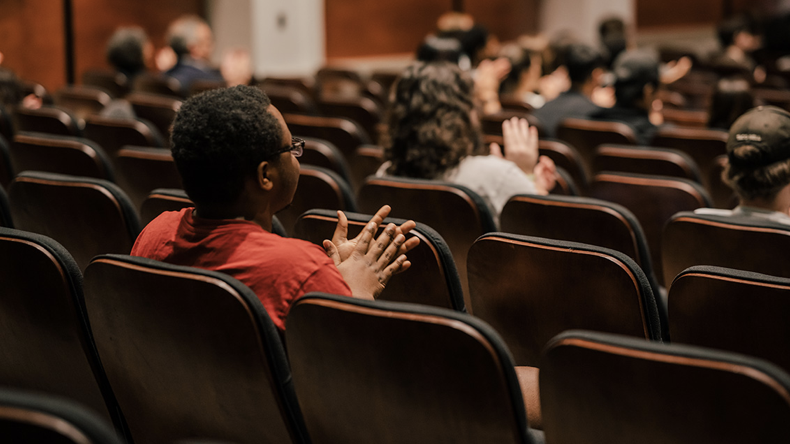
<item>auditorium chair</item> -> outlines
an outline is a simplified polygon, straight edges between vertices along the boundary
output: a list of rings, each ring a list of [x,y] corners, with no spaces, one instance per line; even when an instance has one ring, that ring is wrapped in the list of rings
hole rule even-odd
[[[297,87],[277,84],[264,84],[259,86],[266,94],[269,98],[272,105],[276,107],[282,114],[303,114],[315,116],[319,114],[319,108],[311,94]]]
[[[7,141],[12,140],[15,132],[14,123],[12,117],[9,113],[4,107],[0,107],[0,137],[2,137]]]
[[[227,87],[227,83],[223,80],[219,80],[197,79],[192,82],[189,88],[188,95],[189,97],[211,90]]]
[[[102,110],[110,103],[112,99],[109,93],[98,87],[84,86],[66,86],[57,91],[55,98],[55,103],[61,107],[71,111],[76,117],[83,120],[90,115],[97,114]]]
[[[355,154],[349,162],[353,180],[350,182],[356,193],[365,181],[368,176],[374,176],[384,162],[384,150],[381,146],[365,144],[360,146],[355,150]]]
[[[520,111],[516,111],[509,109],[504,109],[499,112],[492,114],[485,115],[480,117],[481,128],[484,134],[488,135],[501,136],[502,134],[502,125],[505,120],[509,120],[514,117],[521,119],[526,119],[531,127],[536,127],[540,133],[542,132],[541,123],[534,115],[528,112]]]
[[[709,214],[696,214],[692,212],[682,212],[672,216],[664,229],[662,243],[664,281],[668,284],[681,272],[687,268],[696,265],[708,265],[743,270],[786,278],[790,278],[790,264],[783,253],[790,247],[790,226],[765,219]]]
[[[303,427],[298,403],[294,395],[290,372],[279,333],[256,295],[247,287],[227,274],[167,264],[144,258],[122,255],[103,255],[94,259],[85,271],[85,304],[99,354],[111,386],[123,411],[134,443],[155,442],[164,443],[197,439],[221,442],[248,443],[256,442],[307,443],[309,439]]]
[[[378,104],[373,100],[367,97],[323,97],[318,102],[318,106],[322,115],[329,117],[339,117],[348,119],[355,122],[364,129],[368,137],[368,139],[375,142],[379,139],[378,126],[383,117],[383,113]]]
[[[683,271],[674,279],[669,295],[669,327],[673,343],[682,343],[726,350],[764,359],[777,365],[786,371],[790,371],[790,357],[787,352],[790,347],[790,324],[786,321],[790,315],[790,279],[752,272],[712,266],[693,266]]]
[[[633,260],[622,253],[587,244],[503,233],[489,233],[479,238],[469,250],[468,265],[470,312],[489,324],[502,336],[513,356],[532,423],[537,427],[542,423],[540,419],[540,395],[537,389],[541,350],[552,337],[567,329],[580,328],[624,334],[658,341],[662,341],[662,329],[657,301],[647,277]]]
[[[746,442],[777,443],[790,441],[790,430],[787,426],[790,410],[790,377],[783,371],[770,363],[751,357],[699,347],[661,344],[608,334],[577,330],[563,333],[552,340],[543,354],[540,378],[540,388],[546,442],[556,444],[630,444],[636,442],[646,444],[694,444],[703,443],[740,444]]]
[[[667,125],[659,127],[652,141],[651,146],[671,148],[684,152],[695,161],[700,170],[702,183],[707,190],[711,190],[709,176],[716,157],[726,153],[727,131],[710,129],[689,128],[675,127]]]
[[[493,217],[487,205],[480,196],[468,188],[458,185],[439,181],[394,177],[369,177],[358,192],[357,201],[361,213],[374,214],[383,205],[390,205],[392,209],[390,215],[397,218],[410,219],[430,226],[442,236],[452,252],[464,290],[465,307],[469,308],[466,265],[468,249],[480,235],[496,230]]]
[[[173,97],[179,99],[183,99],[184,95],[180,82],[176,79],[160,73],[143,73],[135,76],[132,87],[132,92],[139,92],[163,95]]]
[[[124,440],[120,439],[109,426],[107,421],[99,416],[93,411],[69,399],[34,392],[3,388],[0,392],[0,437],[4,442],[25,443],[78,444],[123,444]]]
[[[283,86],[295,88],[307,95],[314,103],[316,99],[315,80],[313,77],[266,77],[258,83],[259,87],[266,91],[269,86]]]
[[[752,93],[758,103],[765,105],[771,105],[779,107],[790,112],[790,92],[785,88],[781,89],[769,88],[753,88]]]
[[[18,174],[10,186],[9,197],[15,228],[48,236],[61,244],[72,254],[80,269],[84,269],[95,255],[108,252],[123,253],[130,251],[140,229],[138,216],[131,202],[124,192],[114,184],[104,180],[42,172],[29,171]]]
[[[289,114],[285,114],[284,118],[291,132],[295,136],[305,138],[314,138],[326,140],[333,144],[346,156],[346,160],[350,161],[356,149],[361,145],[371,143],[364,130],[359,125],[352,121],[344,118],[309,116],[305,115]]]
[[[739,199],[732,188],[724,182],[722,175],[728,162],[728,158],[726,154],[722,154],[713,160],[713,164],[709,172],[708,179],[708,188],[714,207],[724,209],[731,209],[736,207],[739,203]]]
[[[329,170],[305,165],[300,168],[299,182],[290,205],[276,214],[289,234],[293,233],[294,226],[299,216],[307,210],[316,209],[324,209],[350,211],[356,211],[357,207],[353,192],[349,184],[338,175]]]
[[[660,284],[665,286],[671,283],[671,279],[665,280],[662,270],[661,251],[661,243],[663,227],[675,213],[682,211],[690,211],[697,208],[710,206],[710,199],[702,186],[695,182],[671,177],[620,173],[602,173],[594,176],[590,190],[590,196],[599,199],[619,204],[631,211],[636,217],[642,227],[651,253],[654,270]]]
[[[114,162],[118,151],[126,145],[156,147],[164,147],[164,142],[162,136],[156,128],[151,123],[144,120],[133,118],[115,118],[99,116],[90,116],[86,121],[84,132],[84,137],[96,142],[101,146]]]
[[[0,386],[51,394],[71,399],[86,406],[105,421],[115,424],[119,431],[123,430],[123,420],[99,359],[86,316],[83,297],[82,276],[76,262],[65,248],[51,238],[28,232],[0,227],[0,280],[3,284],[3,296],[0,301],[0,355],[4,357],[0,362]],[[10,440],[0,432],[0,442],[29,442]]]
[[[383,93],[381,86],[378,82],[370,82],[362,77],[358,72],[340,67],[330,67],[326,66],[318,70],[315,76],[316,87],[319,99],[332,98],[357,97],[364,96],[376,101],[379,101]]]
[[[53,106],[43,106],[38,109],[29,109],[21,107],[17,107],[14,112],[16,124],[16,131],[33,132],[39,132],[67,136],[80,136],[82,133],[77,117],[69,111],[65,109]]]
[[[14,172],[11,160],[9,139],[7,139],[0,133],[0,187],[7,189],[14,176]]]
[[[81,78],[83,85],[101,88],[111,95],[114,98],[121,98],[130,92],[130,86],[127,78],[124,74],[110,70],[96,69],[83,71]]]
[[[324,168],[332,171],[339,175],[350,184],[351,182],[351,170],[348,162],[344,155],[330,142],[325,140],[312,138],[306,138],[302,156],[298,158],[300,164]]]
[[[137,118],[146,120],[155,126],[163,138],[164,145],[169,147],[170,141],[170,130],[177,112],[181,108],[182,101],[173,97],[150,93],[134,92],[126,96]]]
[[[585,171],[591,176],[593,171],[592,162],[596,148],[603,144],[612,144],[635,145],[637,141],[634,131],[629,125],[621,122],[602,121],[572,118],[567,118],[560,123],[556,131],[556,138],[568,143],[576,149],[584,162]]]
[[[605,171],[667,176],[685,179],[701,183],[701,176],[696,164],[688,155],[680,151],[665,148],[621,145],[602,145],[597,148],[593,160],[593,170],[597,173]]]
[[[683,127],[702,128],[708,128],[709,114],[707,110],[699,110],[677,109],[664,106],[661,112],[665,123]]]
[[[116,166],[117,184],[125,191],[132,201],[136,209],[141,209],[142,203],[155,188],[183,188],[181,178],[169,149],[130,146],[126,146],[118,151],[115,161]]]
[[[313,444],[356,443],[527,443],[540,442],[542,435],[530,429],[513,363],[505,345],[493,329],[476,318],[449,310],[413,304],[363,300],[312,292],[296,301],[287,318],[286,342],[296,391]]]
[[[406,238],[417,237],[420,241],[419,245],[406,254],[411,266],[407,271],[393,276],[377,299],[391,301],[416,303],[451,309],[463,312],[465,308],[461,283],[452,254],[441,235],[426,225],[419,222]],[[293,237],[300,238],[321,246],[324,239],[332,239],[338,219],[336,210],[309,210],[300,216],[295,225]],[[349,230],[347,238],[351,239],[357,236],[370,220],[371,216],[355,213],[345,212],[348,222]],[[380,235],[386,225],[392,222],[399,226],[406,221],[402,219],[386,218],[374,237]]]
[[[8,196],[5,190],[0,186],[0,227],[14,228]]]
[[[68,136],[51,135],[44,133],[32,133],[20,132],[15,136],[10,152],[13,170],[20,172],[30,170],[89,177],[114,181],[114,173],[111,161],[102,148],[94,142],[87,139]]]

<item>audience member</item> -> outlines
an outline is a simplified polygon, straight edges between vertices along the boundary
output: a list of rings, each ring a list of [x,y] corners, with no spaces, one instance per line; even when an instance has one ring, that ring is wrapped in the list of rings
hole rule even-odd
[[[625,23],[620,17],[610,17],[599,22],[599,37],[602,48],[602,55],[604,59],[605,66],[611,70],[615,61],[621,53],[625,51],[628,47],[628,37]]]
[[[594,91],[600,84],[600,79],[603,74],[603,60],[599,52],[586,44],[571,44],[565,49],[563,59],[571,84],[570,89],[562,93],[555,99],[547,103],[542,107],[534,111],[534,115],[541,121],[545,137],[555,137],[556,128],[564,119],[569,117],[586,118],[601,109],[590,100]]]
[[[708,128],[715,129],[729,130],[734,121],[743,114],[754,107],[755,99],[747,80],[738,78],[725,78],[718,81],[711,99],[711,104],[709,110],[709,115]]]
[[[476,192],[486,201],[496,218],[508,199],[514,194],[527,193],[545,194],[554,186],[555,168],[550,159],[538,155],[538,138],[536,129],[522,119],[512,119],[503,124],[505,152],[496,144],[484,148],[473,97],[474,82],[455,65],[444,62],[431,63],[418,63],[406,69],[394,87],[394,96],[389,115],[388,141],[385,147],[385,157],[388,162],[379,170],[379,174],[446,181],[466,186]]]
[[[741,71],[751,73],[757,66],[750,54],[761,47],[761,40],[752,21],[743,16],[737,16],[720,23],[717,28],[717,34],[722,51],[711,58],[711,65],[718,70]]]
[[[696,210],[702,214],[711,214],[743,216],[770,220],[790,225],[790,113],[777,107],[767,106],[752,109],[735,121],[730,130],[727,145],[728,164],[723,174],[724,180],[733,188],[740,199],[740,205],[733,210],[705,209]]]
[[[153,46],[145,32],[141,27],[133,26],[135,27],[121,27],[116,30],[108,41],[106,49],[107,60],[114,68],[118,72],[125,75],[130,85],[134,77],[146,70],[147,63],[151,58],[153,54]]]
[[[214,49],[213,34],[208,24],[202,19],[195,15],[185,15],[176,20],[168,27],[167,39],[170,46],[177,56],[176,65],[166,71],[166,74],[178,80],[184,90],[188,91],[192,83],[197,80],[224,81],[220,71],[210,65],[210,58]]]
[[[659,64],[655,56],[649,52],[633,50],[622,53],[614,63],[613,70],[615,77],[615,106],[611,108],[603,108],[591,114],[590,117],[599,120],[618,121],[630,125],[634,131],[639,145],[649,145],[657,129],[650,119],[650,112],[657,97],[657,91],[659,84]]]
[[[0,67],[0,103],[10,115],[13,111],[13,108],[17,106],[30,109],[37,109],[41,107],[43,98],[33,93],[25,95],[23,85],[21,81],[13,71],[9,69]]]
[[[389,225],[377,239],[372,239],[378,224],[389,213],[389,207],[383,207],[356,239],[346,239],[347,221],[342,213],[332,241],[324,241],[324,249],[304,241],[281,237],[271,232],[273,214],[291,204],[299,178],[299,163],[296,158],[301,154],[304,142],[292,137],[280,113],[261,90],[246,85],[209,91],[186,100],[174,120],[172,135],[172,153],[186,191],[196,207],[160,215],[140,233],[131,254],[166,262],[224,272],[240,280],[256,293],[277,327],[284,331],[284,321],[291,304],[306,292],[317,291],[371,299],[379,294],[393,274],[410,266],[404,253],[416,245],[419,240],[404,241],[404,234],[415,226],[411,220],[400,227]]]

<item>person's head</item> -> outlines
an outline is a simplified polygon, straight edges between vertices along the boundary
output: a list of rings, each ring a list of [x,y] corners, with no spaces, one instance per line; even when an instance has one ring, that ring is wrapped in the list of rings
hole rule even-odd
[[[466,156],[479,153],[482,148],[481,135],[474,116],[473,81],[455,65],[447,62],[417,63],[404,70],[394,88],[394,95],[388,117],[389,129],[385,157],[393,163],[387,172],[392,175],[431,179],[436,178],[446,170],[456,166]]]
[[[754,97],[748,80],[740,78],[725,78],[718,81],[711,100],[711,105],[709,109],[709,115],[708,128],[714,128],[728,130],[735,120],[747,111],[754,107]]]
[[[461,65],[464,64],[463,69],[470,69],[471,63],[467,55],[463,52],[463,48],[459,40],[455,38],[443,37],[438,37],[434,35],[429,35],[420,46],[417,51],[417,60],[423,62],[427,62],[446,61]]]
[[[130,74],[135,74],[146,69],[146,59],[151,57],[153,48],[144,30],[139,27],[119,27],[113,34],[107,44],[106,51],[107,60],[115,69],[123,73]]]
[[[743,202],[754,205],[770,207],[779,192],[790,184],[790,113],[773,106],[753,108],[736,120],[731,127],[727,144],[728,163],[723,174],[724,180],[732,187]]]
[[[721,48],[726,48],[733,45],[745,51],[753,51],[759,47],[759,40],[754,23],[744,16],[736,16],[721,22],[717,27],[717,34]]]
[[[600,53],[590,46],[585,44],[575,43],[567,46],[564,52],[564,61],[571,83],[573,89],[579,90],[588,82],[593,80],[593,74],[597,69],[600,73],[603,65],[603,59]]]
[[[500,85],[500,94],[506,95],[513,93],[518,90],[524,76],[528,75],[530,69],[532,64],[532,56],[530,52],[516,43],[502,45],[498,56],[507,58],[510,62],[511,68],[507,75],[502,81]]]
[[[614,62],[613,71],[616,80],[614,86],[617,106],[632,108],[649,109],[650,105],[659,85],[659,63],[654,54],[644,51],[633,50],[622,53]]]
[[[0,67],[0,105],[11,107],[18,105],[22,100],[24,96],[22,85],[16,74],[10,69]]]
[[[167,34],[167,39],[168,43],[179,58],[188,55],[194,59],[199,60],[208,60],[211,56],[214,48],[213,35],[211,29],[206,21],[196,15],[187,15],[179,18],[170,24]]]
[[[244,206],[247,200],[254,200],[249,194],[266,195],[274,211],[281,209],[288,205],[293,197],[299,177],[298,161],[290,153],[291,135],[280,114],[271,104],[267,96],[259,88],[244,86],[207,91],[184,101],[174,121],[172,131],[172,153],[186,192],[197,207],[224,208]]]
[[[605,52],[604,57],[604,61],[607,67],[611,68],[614,62],[621,53],[625,51],[628,45],[628,40],[626,31],[626,26],[623,20],[618,17],[612,17],[602,20],[599,24],[599,38]]]

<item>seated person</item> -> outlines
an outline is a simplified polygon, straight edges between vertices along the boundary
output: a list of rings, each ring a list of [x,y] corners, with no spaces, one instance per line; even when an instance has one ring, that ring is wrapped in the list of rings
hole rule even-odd
[[[404,254],[420,242],[415,238],[404,242],[404,234],[414,227],[414,222],[408,222],[399,227],[390,224],[376,240],[372,238],[378,225],[389,212],[389,207],[382,207],[356,239],[347,240],[347,221],[342,213],[332,241],[324,240],[324,249],[305,241],[281,237],[271,232],[273,214],[291,204],[299,178],[299,164],[296,158],[303,148],[303,141],[293,138],[280,113],[260,89],[245,86],[208,91],[185,101],[174,122],[172,133],[172,153],[186,191],[196,207],[162,214],[145,227],[135,242],[131,254],[165,262],[223,272],[241,281],[256,293],[276,326],[283,332],[285,318],[292,303],[306,293],[316,291],[372,299],[379,294],[393,274],[410,266]]]
[[[146,71],[146,62],[151,59],[153,54],[153,46],[143,29],[135,26],[136,27],[119,27],[113,34],[107,44],[106,53],[107,59],[116,71],[126,76],[127,82],[131,85],[135,76]]]
[[[385,162],[378,174],[445,181],[465,186],[477,193],[486,201],[496,221],[504,205],[511,196],[522,193],[545,194],[555,185],[555,167],[551,160],[538,154],[538,132],[523,119],[514,119],[503,122],[505,154],[496,143],[487,148],[483,145],[480,126],[474,104],[472,80],[454,64],[444,62],[414,64],[403,73],[394,88],[394,96],[389,115],[388,142],[385,146]]]
[[[733,188],[740,199],[740,205],[733,210],[707,209],[699,209],[694,212],[701,214],[744,216],[770,220],[790,225],[790,113],[777,107],[767,106],[752,109],[736,120],[731,127],[727,144],[728,163],[723,174],[724,181]]]
[[[755,104],[755,99],[748,81],[740,78],[723,78],[718,81],[711,98],[711,104],[709,108],[709,113],[708,128],[728,131],[735,120],[747,111],[753,108]]]
[[[582,44],[571,44],[564,51],[564,61],[571,83],[570,89],[562,93],[556,98],[546,103],[543,107],[537,109],[532,113],[543,123],[544,137],[554,138],[557,126],[566,118],[572,117],[577,118],[586,118],[601,109],[591,101],[594,90],[601,84],[600,79],[603,74],[603,60],[600,54],[590,46]]]
[[[657,91],[659,84],[659,62],[652,54],[642,51],[626,51],[620,55],[614,63],[613,72],[615,76],[615,106],[611,108],[603,108],[589,116],[596,120],[617,121],[625,123],[632,127],[639,145],[649,145],[657,129],[650,119],[650,112],[657,97]]]
[[[168,28],[167,37],[168,43],[177,57],[175,65],[164,73],[178,80],[183,90],[188,91],[194,81],[201,80],[223,82],[224,80],[220,72],[210,64],[210,58],[214,49],[214,44],[212,30],[204,20],[195,15],[187,15],[177,19]]]
[[[711,57],[710,65],[718,71],[731,74],[742,73],[750,73],[756,68],[756,64],[751,54],[761,47],[761,40],[750,20],[744,16],[736,16],[720,23],[717,27],[718,40],[721,46],[721,51]]]

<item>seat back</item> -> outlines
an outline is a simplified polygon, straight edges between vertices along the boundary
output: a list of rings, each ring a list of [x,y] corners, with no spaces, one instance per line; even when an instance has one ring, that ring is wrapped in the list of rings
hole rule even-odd
[[[296,114],[319,115],[319,108],[311,94],[297,87],[275,84],[265,84],[260,86],[269,98],[272,104],[283,114]]]
[[[156,94],[174,97],[179,99],[183,97],[183,92],[180,82],[176,79],[163,74],[155,73],[143,73],[137,75],[133,81],[132,92],[140,92]]]
[[[790,266],[782,253],[785,247],[790,248],[790,226],[781,223],[746,217],[723,216],[684,212],[674,215],[665,227],[662,242],[664,280],[668,284],[681,272],[687,268],[696,265],[708,265],[738,269],[782,277],[790,278]]]
[[[740,353],[764,359],[790,371],[790,356],[786,353],[790,346],[790,326],[786,320],[790,314],[790,279],[734,269],[708,266],[693,266],[680,273],[672,283],[669,299],[669,328],[673,342],[709,347]]]
[[[85,301],[96,344],[110,383],[123,410],[134,442],[171,442],[198,437],[209,440],[244,443],[259,442],[307,442],[279,334],[256,295],[247,287],[226,274],[166,264],[148,259],[121,255],[104,255],[95,259],[85,271]]]
[[[116,161],[117,184],[128,194],[136,209],[141,209],[143,202],[155,188],[182,188],[181,179],[169,149],[127,146],[118,151]]]
[[[602,145],[596,149],[595,156],[593,160],[593,168],[597,173],[606,171],[667,176],[681,178],[701,183],[701,176],[695,161],[681,151],[669,149],[652,147],[640,147],[617,145]]]
[[[137,117],[148,121],[153,124],[164,138],[164,144],[169,146],[170,132],[170,128],[175,118],[177,111],[181,108],[182,101],[174,97],[149,93],[136,92],[128,95],[126,98],[130,103]]]
[[[0,187],[7,189],[14,176],[14,171],[11,160],[10,147],[9,141],[0,133]]]
[[[512,362],[506,348],[494,330],[473,317],[442,309],[411,304],[371,301],[313,293],[301,298],[292,306],[287,319],[286,339],[296,390],[313,443],[428,443],[441,442],[464,443],[533,443],[528,429],[524,406]]]
[[[15,137],[10,150],[14,170],[21,171],[32,170],[89,177],[114,181],[114,174],[112,164],[102,148],[95,143],[87,139],[65,136],[50,135],[45,133],[18,133]]]
[[[315,80],[312,76],[308,78],[304,77],[265,77],[259,84],[264,91],[268,91],[269,86],[283,86],[297,89],[308,96],[314,102],[316,97],[315,84]]]
[[[68,111],[64,109],[52,106],[43,106],[38,109],[30,109],[17,107],[15,111],[16,131],[39,132],[67,136],[79,136],[81,132],[79,125],[75,116]]]
[[[174,189],[160,188],[151,191],[149,195],[142,203],[140,212],[141,218],[141,224],[144,228],[151,221],[165,211],[177,211],[189,207],[193,207],[194,203],[190,200],[185,191],[181,189]]]
[[[358,146],[370,143],[370,139],[361,127],[353,121],[344,118],[328,117],[324,117],[290,114],[286,114],[284,117],[287,124],[293,135],[301,137],[309,137],[327,140],[333,144],[345,155],[347,160],[351,159]]]
[[[544,155],[552,159],[557,167],[561,168],[568,172],[572,178],[574,183],[582,190],[586,191],[589,186],[589,179],[585,171],[584,162],[577,150],[572,146],[562,141],[556,140],[541,139],[539,142],[539,154]]]
[[[26,443],[71,444],[122,444],[122,440],[118,438],[105,421],[83,406],[70,400],[23,391],[7,389],[1,389],[0,394],[0,434],[7,442]]]
[[[406,238],[417,237],[421,243],[407,254],[412,265],[406,272],[393,276],[382,293],[376,299],[400,302],[409,302],[446,308],[458,311],[465,311],[461,282],[451,253],[443,238],[436,231],[419,222]],[[312,242],[320,246],[323,240],[332,238],[338,219],[335,211],[325,210],[310,210],[300,216],[295,225],[293,236]],[[346,212],[349,229],[348,238],[354,238],[366,225],[372,216]],[[404,220],[387,218],[380,227],[380,231],[389,223],[403,224]]]
[[[354,121],[364,129],[369,140],[376,141],[379,139],[378,126],[382,119],[383,115],[382,111],[377,103],[373,100],[367,97],[332,97],[330,98],[322,98],[318,103],[319,109],[324,116],[331,117],[342,117]]]
[[[8,197],[6,191],[0,187],[0,227],[12,228],[14,227]]]
[[[637,139],[632,128],[626,124],[621,122],[600,121],[574,118],[569,118],[562,121],[556,129],[556,137],[572,145],[579,153],[584,161],[586,172],[591,176],[593,171],[592,166],[595,150],[601,144],[613,144],[636,145]]]
[[[42,234],[52,238],[61,244],[72,254],[80,269],[84,269],[95,255],[108,252],[123,253],[130,251],[139,231],[139,219],[131,202],[124,192],[112,183],[98,179],[30,171],[20,173],[12,183],[9,192],[9,197],[15,228]]]
[[[659,284],[667,285],[671,282],[663,279],[661,255],[661,242],[664,226],[676,212],[689,211],[697,208],[710,206],[710,200],[706,192],[699,184],[687,180],[668,177],[619,173],[602,173],[595,176],[591,185],[590,196],[599,199],[619,204],[631,211],[636,217],[643,229],[652,257],[652,262]]]
[[[790,415],[790,377],[780,369],[764,361],[735,354],[688,346],[666,345],[601,333],[574,331],[557,336],[546,349],[541,365],[540,386],[546,442],[565,444],[584,442],[589,444],[662,443],[688,444],[705,442],[729,444],[748,442],[786,442],[790,437],[787,420]]]
[[[384,149],[376,145],[362,145],[356,149],[354,157],[349,162],[352,173],[352,178],[351,183],[357,193],[367,177],[375,174],[384,162]]]
[[[339,175],[350,184],[351,182],[351,170],[347,160],[343,154],[330,142],[321,139],[307,138],[305,144],[302,156],[299,159],[300,164],[324,168],[333,171]]]
[[[55,103],[59,106],[69,110],[78,118],[83,119],[90,115],[99,113],[106,106],[110,103],[112,99],[109,93],[98,87],[84,86],[67,86],[60,89],[56,94]]]
[[[125,96],[129,92],[130,88],[127,78],[124,74],[108,70],[93,69],[84,71],[82,75],[82,81],[83,85],[101,88],[111,95],[111,97],[118,98]]]
[[[96,142],[101,146],[114,162],[117,153],[122,147],[127,145],[153,147],[164,147],[162,136],[157,129],[148,122],[138,119],[113,118],[100,116],[90,116],[86,121],[84,132],[84,137]]]
[[[350,185],[343,179],[332,171],[317,167],[301,166],[300,172],[299,183],[290,206],[276,214],[288,233],[292,235],[296,221],[300,215],[306,211],[319,208],[324,209],[350,211],[356,211],[356,203]]]
[[[81,272],[71,255],[58,243],[47,237],[19,230],[0,228],[0,279],[4,294],[0,301],[0,356],[5,357],[0,364],[0,385],[70,398],[90,408],[106,421],[120,423],[120,413],[98,357],[84,309]]]
[[[496,230],[489,208],[478,195],[466,187],[437,181],[390,177],[370,177],[360,189],[357,200],[361,213],[374,214],[382,206],[386,204],[392,207],[391,216],[423,223],[435,229],[444,239],[452,252],[464,290],[465,307],[470,308],[468,292],[466,266],[468,249],[481,234]]]
[[[551,338],[565,330],[579,328],[623,334],[650,339],[661,340],[660,323],[656,301],[647,278],[635,262],[622,253],[595,246],[585,244],[502,233],[490,233],[479,238],[469,251],[469,285],[472,312],[500,333],[513,354],[516,365],[538,367],[541,350]]]
[[[700,170],[702,182],[706,189],[711,190],[709,178],[710,172],[714,165],[715,158],[726,153],[727,131],[707,129],[676,127],[667,125],[659,128],[652,141],[652,146],[671,148],[684,152],[695,161]]]

